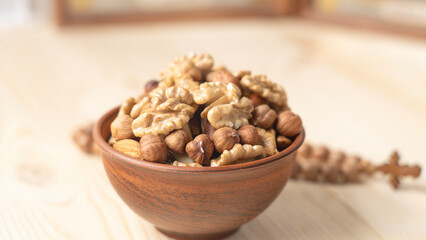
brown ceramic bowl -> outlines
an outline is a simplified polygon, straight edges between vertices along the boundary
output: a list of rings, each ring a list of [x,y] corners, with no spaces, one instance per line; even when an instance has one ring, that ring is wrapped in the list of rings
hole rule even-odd
[[[281,192],[290,176],[295,159],[296,151],[305,139],[303,131],[288,148],[273,156],[251,162],[219,167],[206,167],[200,168],[180,167],[144,161],[129,157],[113,149],[107,142],[110,132],[110,125],[117,114],[119,108],[115,108],[104,115],[95,125],[93,134],[94,139],[101,150],[104,167],[112,185],[123,200],[133,211],[156,226],[159,231],[173,238],[182,239],[219,239],[232,234],[243,224],[253,219],[267,208]]]

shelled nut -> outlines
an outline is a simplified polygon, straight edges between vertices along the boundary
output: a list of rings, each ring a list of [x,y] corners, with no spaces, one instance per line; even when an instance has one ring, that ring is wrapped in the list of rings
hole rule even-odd
[[[140,158],[141,152],[141,150],[139,142],[136,141],[131,139],[122,139],[124,140],[117,141],[113,146],[114,149],[128,156],[136,158]]]
[[[165,142],[168,148],[174,152],[179,153],[184,153],[185,151],[186,144],[191,140],[189,135],[185,130],[181,129],[180,129],[173,132],[167,136],[165,138]]]
[[[207,74],[206,79],[207,82],[220,82],[225,84],[230,83],[232,83],[238,86],[240,86],[239,80],[232,74],[229,72],[225,70],[215,70],[217,71],[213,71]]]
[[[252,102],[254,107],[256,107],[260,105],[268,103],[266,101],[266,100],[259,96],[260,95],[254,94],[250,94],[249,98]]]
[[[165,163],[165,162],[167,158],[167,146],[159,136],[151,134],[147,134],[143,136],[142,136],[140,140],[141,150],[141,158],[144,160],[154,162]]]
[[[123,114],[124,115],[118,115],[115,120],[111,123],[111,133],[115,140],[130,139],[134,138],[135,137],[132,130],[132,125],[133,119],[131,116]]]
[[[244,125],[238,129],[238,134],[240,137],[240,142],[242,145],[247,144],[253,145],[257,145],[259,137],[257,129],[254,126],[250,125]]]
[[[214,150],[214,146],[210,138],[205,134],[200,134],[192,141],[187,144],[186,147],[186,151],[189,157],[199,164],[204,165],[208,164]]]
[[[282,135],[288,137],[292,137],[298,135],[302,130],[302,122],[300,117],[296,114],[290,111],[284,111],[279,114],[278,117],[276,124],[276,130]]]
[[[253,117],[251,121],[254,125],[259,127],[262,128],[267,129],[271,128],[277,117],[277,113],[266,104],[263,104],[256,107],[255,108],[253,113]]]
[[[236,130],[229,127],[224,127],[216,130],[212,135],[212,139],[215,147],[218,152],[221,153],[225,150],[228,150],[232,148],[235,144],[240,142],[240,138],[238,133]]]
[[[288,138],[284,136],[278,136],[276,142],[277,140],[277,148],[280,152],[281,151],[285,149],[289,146],[291,145],[292,141]]]

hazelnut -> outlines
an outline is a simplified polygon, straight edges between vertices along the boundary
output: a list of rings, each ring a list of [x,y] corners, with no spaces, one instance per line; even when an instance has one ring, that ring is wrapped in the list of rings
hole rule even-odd
[[[322,146],[317,146],[313,148],[312,147],[311,157],[321,162],[326,162],[329,156],[329,151],[326,147]]]
[[[204,165],[208,164],[214,150],[214,146],[210,138],[205,134],[199,134],[193,141],[189,142],[186,146],[186,151],[189,157],[199,164]]]
[[[359,165],[361,161],[362,160],[358,157],[354,156],[349,156],[345,158],[341,166],[341,170],[343,174],[345,182],[357,182],[359,179]]]
[[[327,162],[329,162],[333,164],[340,165],[346,157],[346,156],[343,152],[339,151],[333,151],[329,153]]]
[[[135,137],[133,133],[132,126],[133,119],[131,116],[127,115],[118,115],[115,119],[111,124],[111,133],[115,140],[130,139]]]
[[[302,122],[300,117],[296,114],[290,111],[284,111],[279,114],[278,117],[276,124],[276,129],[280,134],[288,137],[292,137],[298,135],[302,130]]]
[[[215,147],[218,152],[221,153],[226,150],[230,150],[235,144],[240,142],[240,138],[238,133],[236,130],[229,127],[223,127],[218,129],[213,133],[212,138]]]
[[[158,87],[159,83],[159,81],[155,80],[152,80],[148,81],[145,85],[145,94],[146,94],[150,92],[154,89]]]
[[[333,151],[328,154],[327,162],[323,164],[322,168],[323,176],[324,174],[324,179],[328,182],[336,183],[342,181],[342,174],[340,170],[340,167],[345,158],[345,154],[343,152],[339,151]]]
[[[136,158],[140,158],[140,153],[141,151],[139,142],[136,141],[131,139],[122,139],[124,140],[117,141],[113,146],[114,149],[128,156]]]
[[[263,104],[266,104],[266,100],[258,95],[256,94],[251,94],[249,97],[249,98],[252,102],[254,107],[256,107]]]
[[[312,150],[312,149],[311,145],[307,143],[303,143],[300,147],[297,152],[299,158],[299,156],[302,158],[306,158],[310,157]]]
[[[279,151],[281,151],[285,149],[289,146],[291,145],[292,141],[288,138],[284,136],[278,136],[276,141],[277,143],[277,147]]]
[[[202,118],[201,121],[202,132],[205,134],[207,134],[207,136],[212,137],[212,135],[216,130],[216,128],[215,128],[209,123],[207,119]]]
[[[259,137],[258,131],[257,131],[256,127],[255,127],[251,125],[242,125],[238,130],[238,134],[240,137],[240,143],[242,144],[257,145]]]
[[[141,158],[144,160],[154,162],[165,163],[165,162],[167,158],[167,146],[159,136],[151,134],[149,134],[142,136],[140,140],[141,154]]]
[[[229,72],[225,70],[215,70],[217,71],[213,71],[207,74],[206,79],[207,82],[220,82],[225,84],[230,83],[232,83],[238,86],[239,87],[240,85],[239,80],[233,75]]]
[[[320,162],[315,160],[314,161],[302,158],[301,160],[300,158],[299,164],[301,172],[305,179],[311,181],[317,181],[321,171],[321,166],[322,166]]]
[[[165,138],[165,142],[168,148],[174,152],[179,153],[185,153],[185,147],[187,143],[191,140],[189,135],[185,130],[181,129],[180,129],[173,132],[167,136]]]
[[[73,133],[73,139],[76,145],[83,151],[90,154],[93,153],[94,144],[95,146],[92,136],[92,132],[93,124],[88,125],[88,126],[81,128],[77,130]]]
[[[277,117],[277,116],[276,112],[267,105],[263,104],[258,106],[254,109],[253,115],[252,122],[255,126],[257,126],[261,128],[267,129],[271,128]]]

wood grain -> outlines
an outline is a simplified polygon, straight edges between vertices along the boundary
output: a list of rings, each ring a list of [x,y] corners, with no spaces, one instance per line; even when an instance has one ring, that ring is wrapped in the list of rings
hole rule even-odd
[[[218,64],[227,64],[232,70],[251,69],[257,73],[266,73],[286,88],[292,108],[303,118],[308,140],[314,143],[323,143],[367,157],[375,162],[383,162],[395,147],[400,151],[402,163],[420,163],[425,169],[426,101],[426,67],[426,43],[422,41],[319,25],[297,20],[241,20],[194,23],[178,23],[60,29],[39,22],[0,33],[0,239],[167,239],[155,230],[153,226],[133,213],[119,198],[108,181],[100,159],[80,153],[70,140],[71,132],[79,125],[95,119],[130,95],[138,95],[146,81],[157,76],[159,70],[177,55],[192,51],[213,53]],[[284,191],[265,213],[242,227],[231,239],[426,239],[424,223],[426,216],[426,179],[416,181],[404,180],[399,191],[393,191],[384,176],[377,176],[363,183],[339,186],[290,181]]]

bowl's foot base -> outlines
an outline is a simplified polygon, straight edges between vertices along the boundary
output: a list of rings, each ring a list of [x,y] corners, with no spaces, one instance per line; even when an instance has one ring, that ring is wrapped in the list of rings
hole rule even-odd
[[[158,228],[156,229],[165,235],[173,239],[184,240],[202,240],[200,239],[207,240],[216,240],[225,238],[235,233],[239,228],[234,229],[222,232],[211,233],[205,234],[188,234],[173,232]]]

